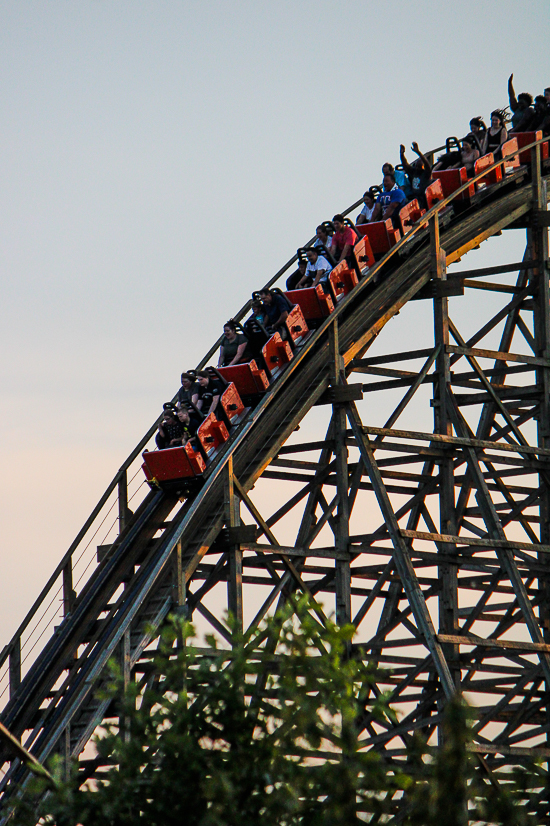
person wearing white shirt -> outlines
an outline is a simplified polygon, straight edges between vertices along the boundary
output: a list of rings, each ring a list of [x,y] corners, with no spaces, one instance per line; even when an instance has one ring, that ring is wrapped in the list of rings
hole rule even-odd
[[[364,193],[363,199],[364,205],[356,220],[356,226],[370,222],[375,208],[375,194],[369,190]]]
[[[315,247],[309,247],[306,252],[308,263],[305,275],[299,285],[299,288],[305,287],[312,282],[313,287],[317,286],[322,280],[326,282],[328,276],[332,269],[331,265],[325,257],[320,255]]]

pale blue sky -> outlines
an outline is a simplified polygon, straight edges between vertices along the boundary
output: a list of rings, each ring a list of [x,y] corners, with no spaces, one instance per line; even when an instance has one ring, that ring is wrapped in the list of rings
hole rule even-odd
[[[1,247],[2,269],[0,407],[3,454],[0,500],[3,571],[0,596],[0,646],[5,642],[119,465],[174,391],[182,368],[193,366],[220,332],[223,322],[312,235],[316,224],[357,199],[368,185],[379,182],[382,161],[397,162],[399,143],[417,140],[425,149],[466,131],[469,118],[507,103],[506,80],[514,70],[517,90],[537,93],[550,84],[550,15],[547,0],[520,5],[510,0],[459,3],[300,0],[274,3],[261,0],[5,0],[0,3]],[[516,258],[512,237],[502,240],[497,254]]]

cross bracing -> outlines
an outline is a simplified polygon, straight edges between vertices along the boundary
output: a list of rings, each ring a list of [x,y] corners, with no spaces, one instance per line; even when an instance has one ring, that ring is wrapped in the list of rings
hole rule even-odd
[[[171,610],[181,610],[232,644],[224,612],[230,611],[243,628],[258,623],[293,593],[307,592],[319,600],[318,619],[334,609],[338,622],[352,621],[359,630],[350,655],[365,657],[387,669],[376,691],[390,690],[400,718],[383,724],[366,714],[361,722],[363,747],[380,750],[390,766],[398,764],[415,730],[435,739],[445,702],[459,689],[475,707],[475,750],[493,779],[526,757],[548,758],[547,684],[550,680],[549,569],[550,395],[547,176],[534,154],[533,174],[515,175],[466,212],[432,211],[424,228],[376,265],[382,275],[376,288],[365,277],[306,344],[206,471],[202,488],[186,500],[162,491],[134,493],[128,481],[146,438],[123,467],[2,657],[6,703],[1,720],[40,761],[56,751],[78,758],[103,719],[115,712],[96,695],[110,656],[121,656],[127,680],[148,676],[157,630]],[[446,270],[479,245],[513,227],[526,229],[524,260],[478,270]],[[410,348],[395,353],[390,332],[408,301],[407,316],[429,303],[432,323],[427,334],[409,336]],[[17,759],[6,750],[0,792],[6,799],[25,785],[27,776]],[[475,302],[475,332],[457,320],[452,308]],[[309,439],[308,420],[325,417],[325,432]],[[97,530],[110,508],[117,524],[104,535]],[[96,760],[82,759],[83,780],[98,769]],[[56,616],[58,592],[64,608],[61,620]],[[406,426],[413,409],[415,427]],[[479,301],[488,292],[492,302]]]

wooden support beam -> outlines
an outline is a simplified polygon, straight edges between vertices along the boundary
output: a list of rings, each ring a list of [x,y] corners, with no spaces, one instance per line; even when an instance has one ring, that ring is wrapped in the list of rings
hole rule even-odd
[[[445,693],[449,700],[454,695],[455,689],[453,679],[441,647],[435,638],[435,631],[426,604],[424,595],[417,580],[406,545],[400,534],[399,526],[379,472],[368,437],[364,434],[360,420],[352,402],[348,408],[348,418],[358,444],[361,456],[373,485],[383,517],[387,525],[394,549],[395,564],[400,576],[419,629],[422,634],[424,642],[431,654]]]
[[[372,435],[391,436],[399,438],[460,446],[516,453],[529,453],[537,455],[550,457],[550,449],[542,447],[518,445],[471,438],[464,438],[428,432],[400,430],[386,427],[382,428],[371,426],[363,426],[364,432]],[[383,449],[386,449],[386,442]]]
[[[242,634],[243,626],[243,554],[239,542],[235,540],[235,532],[241,528],[240,507],[240,501],[235,492],[235,481],[233,463],[233,457],[229,456],[225,470],[224,500],[225,523],[227,527],[230,545],[228,551],[229,573],[227,586],[228,590],[228,609],[235,625],[235,629],[238,635]]]
[[[504,650],[518,650],[528,652],[539,652],[550,653],[550,644],[536,643],[525,641],[517,641],[494,639],[490,638],[486,639],[471,634],[467,635],[458,635],[438,634],[437,637],[441,642],[448,642],[459,645],[476,646],[487,648],[498,648]]]
[[[476,358],[485,358],[499,361],[522,363],[535,366],[550,366],[550,360],[546,358],[539,358],[535,356],[529,356],[507,352],[501,352],[492,350],[452,345],[446,345],[446,352],[454,354],[468,356],[472,356]]]
[[[477,538],[468,536],[446,535],[436,533],[421,531],[414,531],[406,529],[400,529],[401,535],[406,538],[424,540],[448,544],[469,546],[470,547],[495,548],[520,549],[533,552],[550,553],[550,545],[542,545],[513,540],[503,539],[497,539],[490,537]]]
[[[329,353],[332,391],[334,400],[332,413],[337,495],[335,502],[337,510],[334,530],[336,549],[340,558],[336,562],[335,578],[336,620],[339,625],[351,623],[351,577],[349,547],[349,485],[348,448],[346,442],[346,413],[343,403],[354,399],[346,382],[344,363],[340,353],[339,326],[336,320],[330,329],[329,342]]]

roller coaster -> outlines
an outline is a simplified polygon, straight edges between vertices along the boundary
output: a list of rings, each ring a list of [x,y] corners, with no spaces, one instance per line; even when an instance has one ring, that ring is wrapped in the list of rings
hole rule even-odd
[[[155,422],[122,465],[0,657],[1,723],[42,763],[55,753],[78,760],[83,783],[102,769],[100,758],[86,746],[103,721],[118,714],[100,692],[109,658],[119,657],[125,681],[151,679],[151,657],[162,625],[171,611],[198,618],[230,648],[233,636],[224,614],[231,611],[238,629],[253,627],[294,593],[305,592],[318,599],[320,615],[334,607],[337,623],[353,622],[358,631],[350,654],[376,662],[386,670],[378,687],[401,712],[397,721],[362,720],[361,745],[378,751],[391,769],[399,766],[413,732],[437,739],[443,705],[459,690],[474,704],[474,751],[491,782],[502,782],[510,768],[534,757],[546,773],[550,756],[550,565],[550,308],[547,189],[550,163],[542,133],[526,133],[507,147],[502,160],[482,159],[474,177],[442,178],[428,210],[404,214],[403,234],[387,232],[385,249],[372,237],[357,258],[356,275],[337,274],[333,306],[277,352],[265,350],[266,382],[225,424],[221,438],[206,432],[203,460],[184,471],[196,484],[161,485],[152,471],[143,479],[141,454],[152,444]],[[475,270],[447,271],[470,251],[510,229],[526,229],[524,260]],[[421,331],[409,331],[410,350],[395,352],[388,334],[386,353],[368,357],[374,341],[379,351],[386,327],[409,303],[408,318],[429,305],[433,320],[429,346],[423,348]],[[16,751],[0,744],[0,823],[6,822],[12,798],[26,788],[30,772]],[[476,303],[477,330],[465,339],[449,314],[449,303],[470,301],[481,292],[492,300]],[[302,441],[302,420],[327,418],[326,431],[316,440]],[[405,428],[412,408],[425,419],[423,430]],[[295,261],[293,257],[268,283],[274,286]],[[206,367],[219,346],[217,341],[196,368]],[[516,273],[515,282],[495,283],[495,275]],[[233,318],[243,320],[249,301]]]

